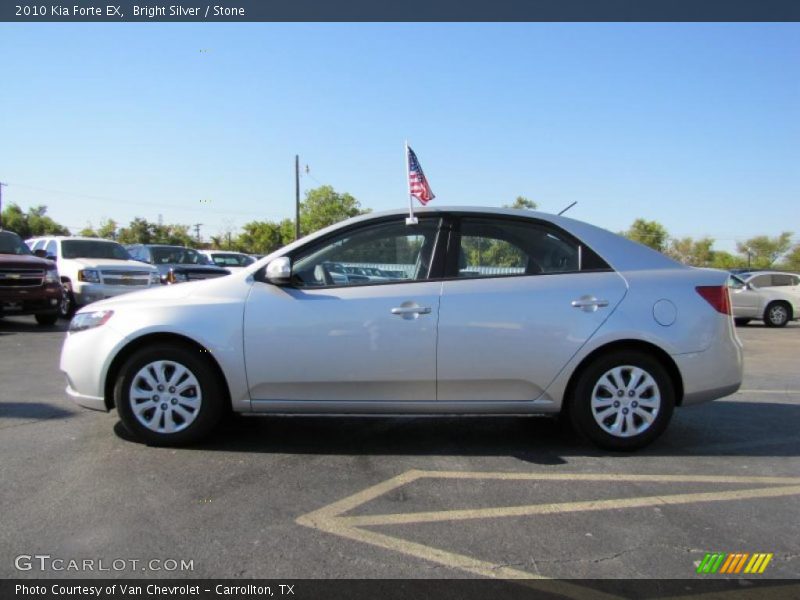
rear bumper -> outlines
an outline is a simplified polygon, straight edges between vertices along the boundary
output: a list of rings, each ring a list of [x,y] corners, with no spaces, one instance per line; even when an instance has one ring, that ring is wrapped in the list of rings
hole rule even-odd
[[[684,385],[684,392],[682,406],[687,406],[717,399],[733,394],[740,388],[743,372],[743,355],[741,343],[736,334],[731,318],[726,327],[727,331],[717,337],[716,341],[708,348],[701,352],[682,354],[672,356],[681,374]]]

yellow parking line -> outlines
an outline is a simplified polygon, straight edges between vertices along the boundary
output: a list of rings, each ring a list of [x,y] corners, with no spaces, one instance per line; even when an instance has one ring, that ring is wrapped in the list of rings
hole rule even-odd
[[[785,487],[760,488],[719,492],[709,492],[678,494],[570,502],[471,509],[418,512],[356,516],[338,518],[347,524],[356,527],[440,522],[446,521],[525,516],[594,511],[707,502],[726,501],[780,497],[800,494],[800,486],[787,486]]]
[[[364,543],[484,577],[514,579],[526,579],[525,585],[553,593],[558,585],[557,593],[569,598],[585,598],[589,600],[620,600],[617,596],[567,582],[548,581],[537,584],[536,580],[548,579],[537,574],[448,551],[362,528],[368,526],[408,524],[476,519],[632,508],[662,505],[676,505],[699,502],[730,501],[800,495],[800,477],[765,477],[676,475],[586,474],[548,474],[501,472],[475,472],[411,470],[297,518],[298,524],[355,541]],[[397,488],[424,478],[431,479],[479,479],[517,481],[575,481],[624,482],[735,484],[759,484],[763,487],[723,491],[664,495],[490,508],[353,516],[343,516],[348,512]],[[767,560],[759,566],[763,573]],[[712,596],[701,595],[705,600],[712,600]]]
[[[698,483],[763,484],[774,484],[781,485],[800,484],[800,477],[748,476],[681,475],[649,474],[628,474],[614,473],[610,474],[574,473],[536,473],[461,471],[437,471],[415,470],[407,473],[414,473],[414,479],[422,478],[451,479],[487,479],[510,480],[573,481],[651,482],[667,483],[672,482]]]

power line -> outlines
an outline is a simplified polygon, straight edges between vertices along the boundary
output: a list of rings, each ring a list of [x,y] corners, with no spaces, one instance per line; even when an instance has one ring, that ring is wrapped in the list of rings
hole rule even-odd
[[[134,205],[161,208],[169,208],[184,211],[193,211],[196,209],[191,207],[169,204],[124,200],[109,197],[92,195],[66,191],[49,189],[13,183],[13,187],[52,194],[75,197],[90,199],[105,202],[111,202],[129,205]],[[233,211],[229,210],[221,211],[205,208],[202,209],[206,212],[215,214],[226,215],[259,216],[263,217],[263,213],[244,211]]]

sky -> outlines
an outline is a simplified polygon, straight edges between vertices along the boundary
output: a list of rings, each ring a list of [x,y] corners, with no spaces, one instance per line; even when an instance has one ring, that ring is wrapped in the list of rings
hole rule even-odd
[[[557,212],[577,200],[568,215],[615,231],[627,229],[636,217],[660,221],[673,237],[711,235],[719,248],[732,250],[738,239],[790,230],[800,242],[800,24],[378,24],[156,24],[5,24],[0,24],[0,172],[4,204],[47,205],[49,215],[75,231],[109,217],[125,225],[134,217],[190,224],[199,223],[204,238],[255,220],[294,216],[294,155],[301,155],[303,191],[326,183],[355,196],[364,207],[378,210],[407,206],[403,142],[409,139],[436,194],[434,205],[503,205],[522,195],[536,201],[542,211]]]

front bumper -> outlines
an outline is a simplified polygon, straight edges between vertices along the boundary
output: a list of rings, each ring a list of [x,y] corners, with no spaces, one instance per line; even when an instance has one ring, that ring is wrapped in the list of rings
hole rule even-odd
[[[62,293],[60,284],[49,284],[43,287],[19,290],[0,290],[0,314],[11,315],[50,314],[55,313],[58,309]]]
[[[65,374],[67,382],[66,394],[78,405],[95,410],[108,411],[105,399],[105,381],[112,359],[126,339],[111,326],[113,318],[110,322],[101,326],[83,331],[68,333],[63,344],[60,361],[60,370]]]
[[[108,412],[109,409],[103,397],[90,396],[81,394],[72,388],[68,382],[66,390],[68,397],[77,404],[82,407],[94,410]]]

